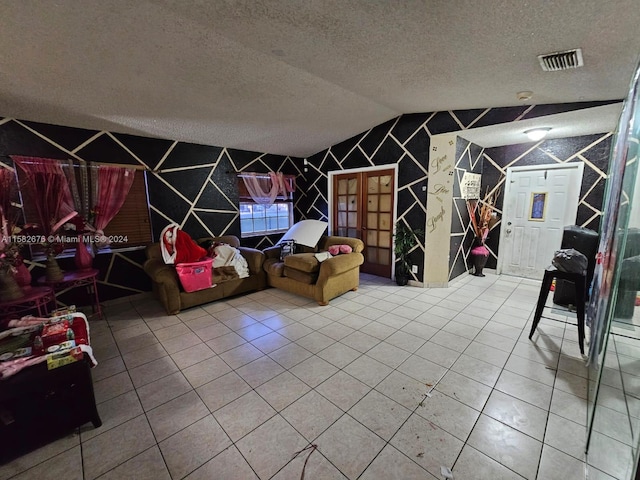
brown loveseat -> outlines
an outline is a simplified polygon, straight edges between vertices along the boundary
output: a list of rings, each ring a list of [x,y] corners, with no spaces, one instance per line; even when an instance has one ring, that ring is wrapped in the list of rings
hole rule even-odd
[[[250,277],[229,279],[217,275],[214,269],[213,280],[215,287],[188,293],[183,290],[174,266],[164,264],[159,243],[149,245],[146,249],[147,260],[144,265],[145,272],[151,277],[154,295],[163,305],[168,314],[176,314],[184,309],[239,294],[255,290],[260,290],[266,287],[266,276],[262,267],[265,256],[260,250],[240,246],[238,237],[229,235],[220,237],[199,239],[198,243],[208,240],[225,243],[238,248],[241,254],[247,261],[250,273]]]
[[[327,305],[330,300],[350,290],[357,290],[359,283],[359,268],[364,261],[363,253],[364,245],[362,241],[354,238],[333,236],[323,236],[318,245],[318,251],[325,251],[332,245],[348,245],[352,247],[353,253],[337,255],[320,263],[312,252],[297,253],[285,257],[284,262],[280,260],[280,246],[271,247],[264,250],[266,257],[264,264],[268,285],[315,300],[321,305]]]

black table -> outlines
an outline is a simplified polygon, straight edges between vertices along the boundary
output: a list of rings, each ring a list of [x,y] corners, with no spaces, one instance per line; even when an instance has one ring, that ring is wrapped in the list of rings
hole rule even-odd
[[[5,380],[0,380],[0,458],[0,464],[5,463],[21,455],[68,434],[74,429],[90,421],[96,429],[102,425],[96,406],[89,361],[85,354],[85,359],[48,371],[46,362],[26,368]]]

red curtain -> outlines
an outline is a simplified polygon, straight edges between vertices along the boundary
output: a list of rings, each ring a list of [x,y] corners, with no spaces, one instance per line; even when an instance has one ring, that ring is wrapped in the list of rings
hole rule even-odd
[[[95,227],[99,235],[102,234],[104,229],[115,216],[121,208],[126,198],[133,183],[135,173],[135,169],[130,169],[119,167],[115,167],[100,165],[98,168],[98,189],[97,202],[94,207],[95,215]]]
[[[68,183],[61,164],[59,160],[34,157],[17,156],[11,155],[12,160],[21,168],[25,175],[27,186],[34,200],[35,206],[38,213],[39,221],[45,235],[53,233],[65,222],[77,215]]]

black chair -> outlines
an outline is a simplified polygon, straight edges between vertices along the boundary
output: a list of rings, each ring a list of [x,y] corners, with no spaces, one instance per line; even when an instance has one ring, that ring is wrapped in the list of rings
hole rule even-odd
[[[587,276],[579,273],[571,273],[559,271],[556,267],[550,266],[545,271],[539,296],[531,330],[528,338],[531,339],[540,321],[548,296],[550,288],[554,278],[572,281],[575,285],[575,303],[576,309],[580,353],[584,354],[585,320],[585,303],[587,287]]]

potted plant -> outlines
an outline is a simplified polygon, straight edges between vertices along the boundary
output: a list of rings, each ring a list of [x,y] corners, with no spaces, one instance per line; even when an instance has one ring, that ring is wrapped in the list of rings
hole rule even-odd
[[[396,232],[394,236],[394,249],[396,257],[396,261],[395,278],[398,285],[403,286],[408,283],[410,271],[410,265],[408,256],[410,252],[424,236],[423,230],[419,229],[411,229],[401,222],[396,223]]]

